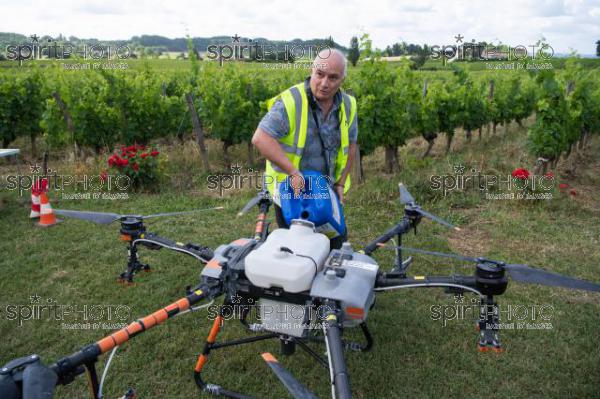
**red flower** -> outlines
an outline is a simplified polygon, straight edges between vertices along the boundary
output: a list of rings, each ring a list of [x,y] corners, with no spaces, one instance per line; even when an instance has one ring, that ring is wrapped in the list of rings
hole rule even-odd
[[[570,189],[570,193],[572,196],[576,196],[577,194],[577,192],[576,191],[572,189],[571,191]]]
[[[128,159],[119,159],[118,162],[119,166],[125,166],[129,164],[129,163]]]
[[[550,171],[548,172],[544,175],[548,178],[554,179],[552,178],[554,178],[554,174]]]
[[[113,154],[110,158],[109,156],[108,162],[109,166],[113,166],[117,164],[118,164],[118,160],[119,158],[117,154]]]
[[[141,156],[141,158],[145,158],[151,154],[146,153],[142,153]]]
[[[515,169],[512,173],[512,177],[515,178],[523,180],[527,179],[530,175],[529,171],[523,168],[517,168],[519,169]]]
[[[559,185],[559,189],[565,189],[569,187],[569,185],[565,183],[560,183]]]
[[[107,180],[108,176],[107,172],[108,171],[104,170],[100,173],[99,177],[100,175],[100,179],[103,183],[104,182]]]
[[[135,171],[138,171],[139,169],[139,165],[136,163],[135,162],[132,166]]]
[[[154,150],[149,154],[154,157],[155,157],[160,154],[160,152],[155,150]]]

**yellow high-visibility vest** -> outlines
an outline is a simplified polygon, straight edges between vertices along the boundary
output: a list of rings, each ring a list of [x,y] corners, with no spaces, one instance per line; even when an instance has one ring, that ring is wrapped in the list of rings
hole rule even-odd
[[[269,110],[277,100],[281,98],[288,117],[289,127],[289,133],[279,140],[282,149],[295,168],[299,170],[307,135],[309,108],[308,98],[305,89],[305,83],[301,82],[267,101],[267,106]],[[336,158],[334,174],[335,182],[340,179],[347,162],[349,150],[349,128],[357,112],[356,99],[342,91],[342,103],[339,109],[339,115],[341,135],[341,144]],[[267,160],[264,178],[265,187],[271,195],[275,203],[280,204],[278,189],[280,183],[284,181],[288,175],[276,165]],[[344,187],[345,194],[351,186],[350,176],[348,173]]]

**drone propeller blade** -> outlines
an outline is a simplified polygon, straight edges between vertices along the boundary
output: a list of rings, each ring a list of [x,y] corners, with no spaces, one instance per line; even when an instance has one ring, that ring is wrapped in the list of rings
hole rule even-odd
[[[431,220],[450,228],[460,231],[460,228],[457,227],[439,217],[432,214],[424,210],[417,206],[415,206],[415,210],[423,216]],[[415,200],[406,187],[403,183],[399,183],[400,201],[403,205],[408,205],[412,204],[415,205]]]
[[[261,192],[251,199],[248,202],[237,215],[238,217],[243,215],[245,214],[251,209],[258,204],[263,197],[263,193]]]
[[[449,228],[451,228],[457,231],[460,231],[460,228],[455,226],[439,217],[432,214],[419,208],[417,211],[423,216],[430,219],[431,220],[436,222]]]
[[[386,246],[383,244],[379,246],[384,249],[397,249],[409,252],[411,252],[449,258],[456,259],[464,261],[473,262],[478,262],[480,259],[459,255],[457,254],[441,252],[424,250],[420,249],[402,246]]]
[[[261,355],[271,369],[285,386],[292,396],[296,399],[316,399],[316,396],[310,392],[307,388],[295,379],[284,367],[280,365],[276,358],[270,353],[266,352]]]
[[[93,212],[81,211],[67,210],[55,209],[54,212],[59,215],[75,218],[101,224],[108,224],[114,221],[120,219],[121,215],[113,213]]]
[[[505,264],[501,262],[484,258],[475,258],[449,253],[431,251],[401,246],[380,246],[385,249],[398,249],[406,251],[449,258],[476,263],[487,261],[502,265],[509,274],[513,280],[524,283],[561,287],[571,289],[575,289],[600,292],[600,284],[590,282],[535,268],[522,264]]]
[[[178,215],[188,214],[205,211],[213,210],[217,210],[224,209],[224,207],[212,207],[214,208],[196,209],[198,210],[186,211],[177,212],[161,213],[143,216],[141,217],[144,219],[159,217],[173,216]]]
[[[596,284],[591,282],[585,281],[535,268],[522,264],[506,264],[504,267],[509,273],[512,279],[519,282],[566,288],[591,291],[600,292],[600,284]]]
[[[413,203],[416,201],[415,200],[404,185],[403,183],[399,183],[400,198],[400,202],[403,204],[408,204]]]

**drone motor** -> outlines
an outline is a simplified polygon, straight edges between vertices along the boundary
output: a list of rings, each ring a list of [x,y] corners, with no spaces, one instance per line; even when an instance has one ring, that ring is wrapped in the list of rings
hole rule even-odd
[[[501,262],[486,260],[482,260],[477,262],[475,275],[477,288],[483,295],[500,295],[505,292],[508,284],[508,279],[505,273],[504,264]]]
[[[146,231],[146,229],[141,218],[128,217],[121,221],[121,226],[120,231],[122,241],[132,241],[138,238],[143,235]]]

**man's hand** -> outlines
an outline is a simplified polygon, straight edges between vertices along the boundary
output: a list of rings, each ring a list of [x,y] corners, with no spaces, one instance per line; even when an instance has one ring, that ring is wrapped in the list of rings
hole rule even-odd
[[[305,183],[304,178],[300,171],[296,170],[294,170],[290,175],[290,183],[291,187],[294,191],[294,197],[297,198],[299,197],[301,192],[304,187]]]
[[[344,203],[344,185],[336,183],[335,185],[334,183],[334,190],[338,197],[342,206]]]

